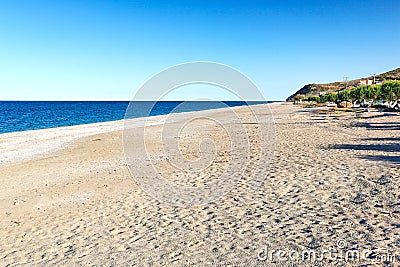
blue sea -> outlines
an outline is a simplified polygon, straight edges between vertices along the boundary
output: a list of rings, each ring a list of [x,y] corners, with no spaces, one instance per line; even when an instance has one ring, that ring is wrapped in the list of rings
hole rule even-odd
[[[0,133],[4,133],[57,127],[111,121],[124,119],[129,101],[0,101]],[[191,101],[187,102],[175,101],[157,101],[148,116],[163,115],[173,112],[177,112],[194,111],[219,108],[228,106],[230,107],[257,104],[266,103],[266,102],[226,101],[223,102],[211,101]],[[129,118],[143,117],[148,115],[143,111],[149,106],[149,102],[135,102],[130,106],[129,113]]]

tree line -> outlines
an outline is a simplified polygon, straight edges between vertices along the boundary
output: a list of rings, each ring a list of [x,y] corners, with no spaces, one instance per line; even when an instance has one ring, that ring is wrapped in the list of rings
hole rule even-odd
[[[300,100],[312,102],[322,103],[331,102],[349,102],[361,104],[371,103],[373,105],[379,101],[386,102],[388,106],[392,108],[400,105],[400,81],[388,81],[380,85],[369,85],[356,87],[352,89],[343,90],[335,93],[330,93],[322,94],[318,96],[310,96],[306,97],[303,95],[296,95],[293,100],[297,102]]]

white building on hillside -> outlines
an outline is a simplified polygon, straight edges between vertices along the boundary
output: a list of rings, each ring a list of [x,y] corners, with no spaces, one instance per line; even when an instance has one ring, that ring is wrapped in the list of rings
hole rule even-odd
[[[361,85],[371,85],[373,84],[373,80],[369,79],[360,79],[358,84]]]

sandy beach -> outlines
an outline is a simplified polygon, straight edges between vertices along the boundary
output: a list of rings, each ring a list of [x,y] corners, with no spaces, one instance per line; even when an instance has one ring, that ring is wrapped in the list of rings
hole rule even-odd
[[[190,207],[172,206],[145,193],[130,173],[123,151],[123,121],[119,121],[4,134],[0,134],[0,176],[2,187],[0,194],[1,229],[0,240],[0,266],[45,266],[49,265],[70,266],[255,266],[360,266],[383,266],[378,257],[387,252],[397,255],[397,263],[386,262],[387,266],[396,266],[400,259],[400,114],[373,111],[360,113],[350,112],[328,112],[323,108],[306,108],[288,103],[274,103],[270,105],[275,125],[275,150],[272,162],[266,162],[265,154],[252,147],[263,140],[258,140],[259,125],[249,120],[244,125],[249,137],[249,162],[244,175],[228,192],[209,204]],[[186,127],[181,139],[185,157],[192,159],[199,156],[198,141],[206,137],[217,141],[215,162],[201,175],[184,176],[172,167],[163,167],[167,160],[161,157],[157,163],[162,168],[163,176],[173,182],[196,187],[202,185],[210,174],[218,176],[229,162],[229,141],[223,130],[210,124],[200,122]],[[328,248],[371,250],[366,264],[338,259],[290,262],[264,256],[266,246],[271,250],[321,251]],[[153,117],[148,127],[151,134],[147,136],[153,144],[148,153],[160,156],[159,146],[162,142],[155,133],[162,131],[164,116]],[[256,172],[263,184],[255,190],[249,190],[246,175],[258,166],[267,166],[264,172]],[[248,107],[234,107],[244,121],[251,117]],[[222,109],[212,111],[215,116],[223,118],[228,111]],[[176,116],[175,124],[191,115],[183,113]],[[260,113],[266,106],[256,105],[253,110]]]

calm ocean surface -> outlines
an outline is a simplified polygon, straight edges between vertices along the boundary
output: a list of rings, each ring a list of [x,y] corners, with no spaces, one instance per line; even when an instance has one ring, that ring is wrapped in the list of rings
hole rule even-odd
[[[49,128],[110,121],[119,120],[124,118],[129,101],[0,101],[0,133],[15,132],[20,131]],[[250,104],[259,104],[264,102],[224,101],[226,102],[198,101],[183,102],[177,101],[158,101],[152,110],[150,116],[169,114],[173,112],[196,111],[217,108],[239,106]],[[143,112],[149,105],[149,102],[135,102],[131,107],[129,112],[130,118],[142,117],[148,115]]]

